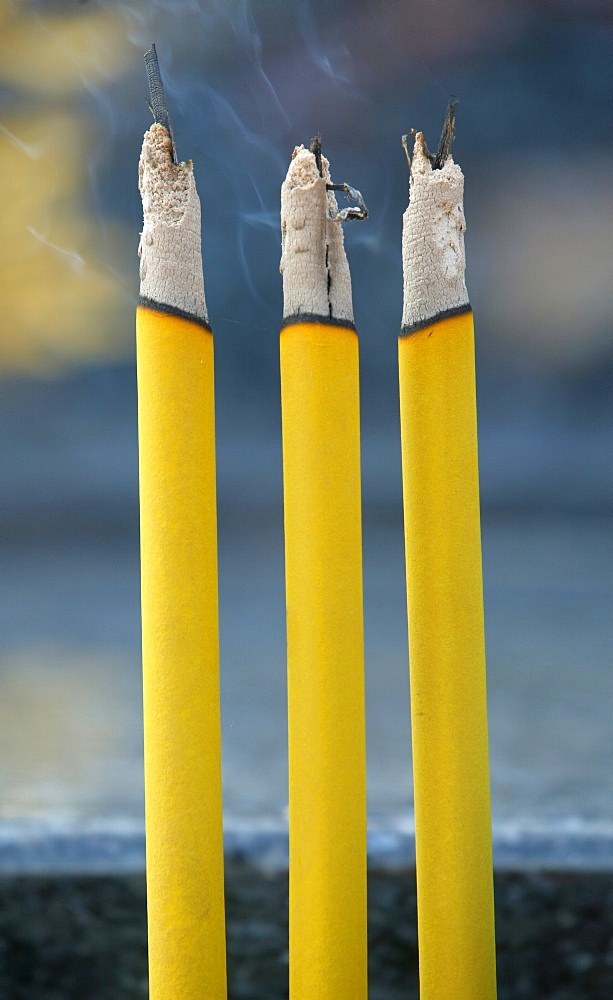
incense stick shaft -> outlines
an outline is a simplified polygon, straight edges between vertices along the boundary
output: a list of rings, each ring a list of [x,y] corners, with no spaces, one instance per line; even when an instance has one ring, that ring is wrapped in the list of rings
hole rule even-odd
[[[150,992],[151,1000],[226,1000],[219,696],[216,510],[212,335],[199,324],[141,306],[137,313],[137,340],[141,537],[146,813]]]
[[[357,336],[353,330],[327,324],[298,323],[282,329],[281,348],[288,658],[290,856],[290,997],[295,1000],[366,1000],[366,800],[364,707],[358,356]]]
[[[420,1000],[437,1000],[448,995],[456,1000],[493,1000],[496,992],[491,839],[478,477],[473,330],[471,312],[430,323],[399,342],[403,474],[409,633],[417,870]]]

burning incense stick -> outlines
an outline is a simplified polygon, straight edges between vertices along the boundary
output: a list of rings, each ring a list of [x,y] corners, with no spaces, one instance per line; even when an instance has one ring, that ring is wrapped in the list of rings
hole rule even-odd
[[[283,432],[288,660],[290,860],[290,996],[294,1000],[365,1000],[367,985],[366,926],[366,810],[358,359],[358,343],[353,321],[350,277],[336,199],[330,190],[328,162],[316,141],[312,151],[296,148],[282,190],[282,270],[284,293],[284,324],[280,343]],[[363,205],[353,211],[364,217]]]
[[[224,1000],[226,993],[219,694],[213,342],[206,309],[201,256],[200,208],[191,161],[177,164],[166,111],[165,125],[157,121],[145,135],[138,174],[145,218],[140,247],[141,295],[137,312],[137,341],[144,703],[149,975],[151,1000]],[[161,82],[151,87],[155,112],[162,117],[165,107]]]
[[[421,133],[416,134],[410,173],[410,198],[403,226],[404,309],[399,349],[402,449],[409,630],[417,872],[420,997],[424,1000],[452,997],[456,1000],[492,1000],[496,993],[492,868],[475,391],[473,320],[465,285],[463,175],[450,156],[454,106],[450,105],[437,158],[430,156]]]

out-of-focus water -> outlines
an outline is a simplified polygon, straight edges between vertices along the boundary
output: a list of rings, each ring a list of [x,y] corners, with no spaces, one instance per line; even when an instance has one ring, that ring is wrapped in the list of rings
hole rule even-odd
[[[0,662],[0,741],[2,815],[7,816],[51,812],[86,814],[139,813],[142,807],[141,710],[139,639],[139,574],[136,536],[123,534],[113,538],[77,537],[61,544],[10,545],[4,557],[11,595],[3,610]],[[487,519],[483,527],[493,805],[494,817],[611,819],[611,670],[609,645],[610,603],[606,570],[607,526],[599,519],[562,516],[552,521],[519,516]],[[220,539],[221,652],[225,798],[229,817],[281,817],[286,803],[286,742],[283,560],[281,519],[247,511],[245,518],[227,525]],[[364,535],[370,813],[382,819],[407,813],[411,803],[410,740],[402,527],[399,520],[382,523],[368,519]]]
[[[70,815],[141,814],[142,800],[139,580],[133,380],[117,371],[13,393],[9,417],[11,482],[7,476],[4,558],[5,589],[0,622],[0,796],[3,816],[58,812]],[[586,507],[550,504],[548,486],[551,468],[539,480],[539,462],[518,461],[515,490],[525,503],[501,508],[495,428],[485,421],[482,475],[484,482],[483,545],[488,656],[491,756],[494,818],[611,818],[610,534],[602,505],[603,472],[597,462],[584,466]],[[286,800],[285,636],[280,442],[276,436],[244,433],[219,437],[219,542],[222,694],[225,796],[228,818],[283,818]],[[364,433],[364,550],[370,815],[381,820],[408,814],[411,806],[409,700],[399,454],[397,436]],[[46,426],[27,428],[34,397],[45,398]]]

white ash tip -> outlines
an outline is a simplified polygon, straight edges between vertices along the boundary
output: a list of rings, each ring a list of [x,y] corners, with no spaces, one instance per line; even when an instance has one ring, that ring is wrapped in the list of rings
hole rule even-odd
[[[173,160],[173,149],[172,140],[169,132],[166,127],[156,121],[145,133],[143,142],[153,149],[159,152],[161,158],[164,158],[172,162]]]
[[[465,281],[465,261],[464,234],[466,227],[463,208],[463,194],[464,178],[460,168],[448,154],[441,169],[434,167],[422,133],[416,132],[412,161],[411,160],[409,205],[403,216],[403,238],[404,303],[402,322],[402,330],[416,329],[440,315],[469,308],[469,301]]]
[[[297,146],[294,149],[286,177],[286,183],[289,191],[295,188],[307,188],[311,187],[321,179],[319,172],[315,155],[303,146]]]
[[[139,165],[139,187],[142,197],[144,220],[139,249],[140,263],[140,294],[142,298],[170,307],[208,324],[202,268],[200,203],[196,188],[192,161],[174,163],[172,137],[163,125],[156,123],[145,133]]]
[[[282,253],[280,267],[283,278],[284,302],[284,319],[304,317],[353,324],[353,314],[350,272],[344,248],[344,238],[341,223],[334,220],[338,213],[338,206],[333,192],[326,190],[330,180],[329,160],[321,155],[322,174],[320,175],[316,155],[303,146],[295,147],[281,193]]]
[[[427,149],[424,136],[422,132],[416,132],[414,139],[414,146],[411,167],[411,173],[416,172],[424,173],[432,171],[432,165],[430,156]]]

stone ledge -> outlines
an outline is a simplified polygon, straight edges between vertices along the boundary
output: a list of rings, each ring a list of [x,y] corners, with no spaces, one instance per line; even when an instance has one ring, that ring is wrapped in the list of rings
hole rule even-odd
[[[30,874],[51,872],[55,874],[114,874],[143,872],[145,864],[145,837],[143,821],[127,818],[70,820],[58,819],[0,821],[0,874]],[[524,820],[495,825],[493,832],[494,863],[496,870],[613,870],[613,822],[568,820],[541,822]],[[288,862],[287,826],[254,820],[226,823],[224,835],[226,857],[239,860],[267,873],[287,871]],[[414,830],[411,823],[403,819],[386,826],[371,823],[368,840],[369,866],[392,871],[415,866]]]
[[[23,1000],[141,1000],[147,996],[144,855],[143,825],[127,821],[59,823],[11,823],[0,826],[0,996]],[[497,830],[495,876],[499,985],[499,1000],[604,1000],[613,994],[613,952],[609,935],[613,920],[613,839],[604,825],[589,827],[569,824],[523,830],[519,827]],[[237,827],[227,830],[226,852],[229,1000],[285,1000],[287,993],[287,841],[283,829]],[[415,880],[410,831],[380,830],[371,834],[369,857],[369,908],[370,1000],[417,1000],[417,955]]]

